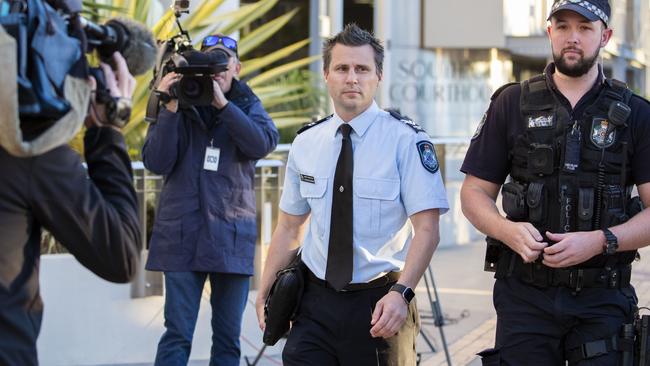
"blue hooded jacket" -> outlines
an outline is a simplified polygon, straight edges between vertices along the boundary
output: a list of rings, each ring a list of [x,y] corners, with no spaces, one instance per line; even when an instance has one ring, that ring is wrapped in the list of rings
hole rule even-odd
[[[254,178],[256,161],[274,150],[280,137],[277,130],[260,101],[245,83],[233,80],[232,88],[226,95],[229,102],[221,111],[211,106],[180,110],[175,114],[161,107],[157,122],[149,126],[142,154],[145,167],[153,172],[164,176],[164,181],[150,243],[150,250],[146,268],[157,271],[196,271],[230,273],[253,275],[253,262],[257,235]],[[206,148],[211,146],[220,149],[218,171],[211,171],[203,168]]]

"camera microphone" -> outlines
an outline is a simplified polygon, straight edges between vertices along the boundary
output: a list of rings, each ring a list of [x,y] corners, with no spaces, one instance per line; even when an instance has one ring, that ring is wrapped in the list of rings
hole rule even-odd
[[[130,73],[134,75],[142,75],[153,67],[156,59],[157,51],[157,47],[151,31],[141,24],[132,20],[124,18],[120,18],[110,19],[105,25],[99,25],[81,17],[81,24],[86,34],[90,49],[97,49],[101,59],[105,62],[110,61],[113,52],[120,52],[125,59]]]

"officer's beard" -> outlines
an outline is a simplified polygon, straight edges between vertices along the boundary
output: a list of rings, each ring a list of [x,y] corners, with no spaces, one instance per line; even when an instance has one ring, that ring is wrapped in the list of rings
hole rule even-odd
[[[580,77],[588,73],[594,65],[599,57],[600,49],[599,47],[594,54],[590,57],[586,57],[582,53],[582,58],[576,63],[570,66],[565,60],[563,56],[563,52],[559,53],[553,52],[553,57],[556,69],[563,74],[572,77]]]

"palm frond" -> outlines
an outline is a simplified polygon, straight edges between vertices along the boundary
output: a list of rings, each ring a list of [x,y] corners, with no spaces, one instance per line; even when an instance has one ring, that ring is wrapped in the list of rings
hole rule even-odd
[[[292,54],[301,48],[310,43],[310,39],[305,39],[283,48],[279,50],[259,58],[251,59],[242,62],[242,72],[240,73],[240,77],[243,77],[256,71]]]
[[[163,15],[159,21],[154,25],[152,29],[152,33],[156,36],[160,38],[164,35],[166,36],[169,31],[168,28],[171,29],[175,26],[174,18],[174,14],[171,10],[167,10]]]
[[[249,80],[249,84],[262,101],[272,117],[278,128],[290,127],[308,122],[316,112],[318,105],[311,77],[307,71],[298,71],[319,58],[319,56],[310,56],[265,71]],[[242,5],[236,9],[227,12],[218,11],[224,0],[205,0],[188,15],[180,19],[182,25],[196,43],[209,34],[220,33],[229,35],[245,29],[275,6],[279,0],[260,0],[254,3]],[[166,9],[159,18],[151,20],[150,11],[158,5],[151,0],[84,0],[84,13],[89,14],[93,22],[115,16],[126,16],[146,24],[148,20],[155,38],[167,40],[179,32],[172,9]],[[249,77],[282,60],[293,55],[309,43],[309,38],[288,45],[284,45],[264,56],[247,60],[245,56],[283,28],[300,10],[294,9],[262,24],[250,32],[241,36],[238,43],[242,66],[240,77]],[[152,73],[136,77],[136,87],[133,97],[132,118],[123,130],[132,152],[137,155],[146,135],[147,125],[144,121],[148,99],[151,92],[148,88]]]
[[[310,112],[311,114],[313,110],[312,108],[304,108],[302,109],[294,109],[285,111],[273,112],[269,112],[269,116],[273,119],[277,119],[291,117],[297,117],[304,118],[304,116],[309,116]]]
[[[267,71],[249,80],[248,84],[252,86],[256,86],[268,81],[274,79],[283,75],[291,71],[302,67],[308,65],[313,62],[319,59],[321,56],[315,55],[282,65]]]
[[[263,86],[252,88],[253,92],[257,95],[262,99],[266,99],[280,96],[299,91],[305,88],[305,82],[300,83],[286,84],[278,84]]]
[[[295,126],[304,124],[310,121],[312,117],[308,116],[303,116],[299,117],[288,117],[278,118],[273,120],[276,127],[280,129],[283,128]]]
[[[236,22],[241,19],[248,15],[257,8],[257,4],[246,4],[241,6],[237,9],[224,13],[215,13],[201,19],[195,27],[207,27],[214,26],[219,27],[223,23],[227,21]]]
[[[216,33],[229,34],[233,32],[224,31],[224,24],[228,23],[232,24],[233,23],[238,24],[242,21],[248,18],[259,8],[259,4],[247,4],[238,9],[232,11],[222,15],[222,16],[211,19],[211,21],[203,21],[198,25],[193,28],[193,37],[195,44],[207,36]]]
[[[215,11],[223,2],[223,0],[209,0],[203,2],[200,6],[191,13],[189,15],[183,24],[189,29],[193,28],[199,25],[206,18],[210,17]]]
[[[131,1],[131,7],[134,11],[130,13],[134,18],[134,19],[139,21],[145,23],[147,19],[147,14],[149,14],[149,10],[151,5],[151,0],[142,0],[138,1]]]
[[[248,16],[238,20],[237,22],[233,21],[223,28],[220,29],[220,32],[224,34],[230,34],[249,25],[249,24],[263,15],[267,12],[276,4],[278,0],[260,0],[259,2],[255,3],[256,7]]]
[[[298,8],[291,11],[264,24],[244,37],[239,41],[238,50],[240,55],[244,55],[264,42],[289,22],[289,20],[298,12]]]
[[[270,109],[280,105],[288,104],[289,103],[303,100],[303,99],[307,98],[312,94],[308,91],[304,91],[304,92],[297,94],[286,95],[284,96],[264,99],[263,104],[265,108]]]

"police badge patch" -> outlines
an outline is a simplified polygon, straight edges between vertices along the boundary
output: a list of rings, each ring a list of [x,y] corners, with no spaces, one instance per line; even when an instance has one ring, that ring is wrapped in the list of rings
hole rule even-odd
[[[429,141],[421,141],[416,144],[421,161],[425,169],[431,173],[436,173],[439,169],[439,163],[438,163],[433,144]]]
[[[486,111],[483,116],[476,129],[474,134],[471,139],[473,140],[480,136],[482,129],[486,121],[487,117],[487,111]]]
[[[599,148],[606,148],[610,146],[614,143],[615,139],[615,134],[616,132],[614,128],[607,134],[610,122],[606,119],[602,118],[594,118],[592,122],[591,135],[591,140],[594,145]]]

